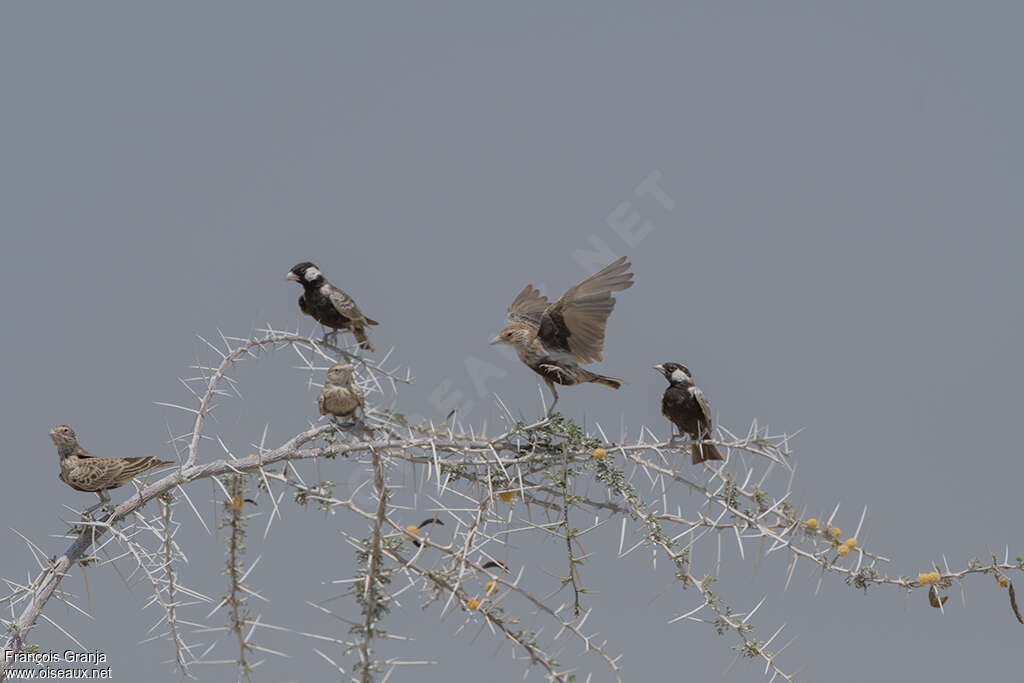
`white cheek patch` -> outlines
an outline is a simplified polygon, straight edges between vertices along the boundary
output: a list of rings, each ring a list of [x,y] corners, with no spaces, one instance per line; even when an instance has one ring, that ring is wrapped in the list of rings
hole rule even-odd
[[[304,277],[306,281],[312,282],[323,275],[316,267],[310,267],[305,270]]]
[[[673,383],[686,383],[691,381],[689,376],[681,370],[677,369],[671,373],[670,378]]]

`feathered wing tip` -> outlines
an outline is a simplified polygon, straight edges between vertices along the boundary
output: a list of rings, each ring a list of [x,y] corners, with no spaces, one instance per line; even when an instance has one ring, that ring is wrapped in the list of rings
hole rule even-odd
[[[115,475],[119,481],[118,486],[122,485],[134,477],[150,470],[177,464],[174,462],[160,460],[152,456],[145,456],[136,458],[125,458],[121,469],[119,475]]]
[[[624,255],[575,287],[584,295],[602,291],[609,292],[621,291],[632,286],[634,273],[630,272],[631,264]]]
[[[378,326],[379,322],[364,316],[364,321],[366,325],[373,326]]]
[[[147,456],[136,459],[132,458],[127,460],[136,462],[141,466],[143,466],[143,471],[146,470],[169,466],[178,464],[176,462],[159,460],[153,456]]]
[[[698,464],[710,460],[724,460],[724,458],[718,450],[713,444],[698,442],[691,445],[692,460],[692,464]]]
[[[371,352],[375,350],[370,341],[363,327],[357,327],[352,330],[360,349],[366,350]],[[375,322],[370,324],[376,324]]]

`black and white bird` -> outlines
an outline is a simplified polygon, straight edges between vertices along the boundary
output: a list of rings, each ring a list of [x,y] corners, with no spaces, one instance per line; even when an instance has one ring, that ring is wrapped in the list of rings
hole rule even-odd
[[[662,373],[669,383],[662,396],[662,414],[679,430],[680,434],[687,434],[694,442],[691,447],[692,463],[696,464],[709,460],[723,460],[722,455],[714,445],[702,441],[711,436],[713,428],[709,402],[701,389],[695,385],[692,375],[688,368],[678,363],[666,362],[652,367]]]
[[[631,264],[622,257],[589,278],[569,289],[559,300],[552,304],[531,285],[525,286],[508,309],[508,324],[490,343],[511,345],[522,362],[543,378],[553,396],[552,412],[559,398],[555,385],[571,386],[591,382],[614,389],[619,389],[625,381],[584,370],[580,365],[602,360],[606,323],[616,303],[611,293],[631,288],[633,275],[629,270]]]
[[[352,332],[361,349],[374,351],[364,327],[378,325],[377,322],[365,316],[359,309],[351,296],[329,283],[314,263],[302,262],[293,267],[286,276],[286,280],[297,282],[303,286],[304,292],[298,299],[299,307],[303,313],[312,317],[322,325],[333,330],[347,330]]]

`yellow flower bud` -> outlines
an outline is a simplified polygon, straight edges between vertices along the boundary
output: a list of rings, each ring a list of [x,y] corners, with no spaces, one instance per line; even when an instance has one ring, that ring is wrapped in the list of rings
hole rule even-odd
[[[835,539],[840,538],[842,534],[841,529],[837,527],[830,527],[828,531],[831,536]]]
[[[498,586],[494,580],[488,582],[485,586],[485,592],[489,595],[493,595],[498,592]]]
[[[241,511],[243,504],[243,500],[241,496],[236,495],[232,497],[231,502],[231,509],[235,511]]]
[[[511,491],[508,491],[499,493],[499,497],[502,502],[507,503],[511,502],[515,497],[515,493]]]
[[[918,579],[918,583],[922,585],[930,585],[934,584],[938,582],[940,577],[938,573],[934,572],[928,572],[919,574]]]
[[[837,553],[839,557],[847,557],[850,552],[850,547],[846,545],[839,545],[837,548]]]
[[[413,525],[408,525],[406,529],[405,539],[411,542],[416,541],[419,534],[419,530],[417,526]]]
[[[602,461],[606,456],[606,451],[602,448],[598,448],[593,451],[593,456],[595,460]]]
[[[1003,577],[999,577],[998,579],[998,583],[1000,587],[1001,588],[1005,588],[1007,587],[1008,583],[1007,579]]]
[[[476,599],[469,599],[465,604],[466,608],[470,611],[476,611],[479,607],[479,601]]]
[[[254,458],[257,457],[255,453],[250,453],[248,457],[250,458]]]
[[[818,520],[815,518],[810,518],[805,522],[805,526],[808,530],[813,531],[818,528]]]
[[[851,549],[851,550],[856,548],[858,544],[855,538],[851,537],[844,541],[844,545]]]

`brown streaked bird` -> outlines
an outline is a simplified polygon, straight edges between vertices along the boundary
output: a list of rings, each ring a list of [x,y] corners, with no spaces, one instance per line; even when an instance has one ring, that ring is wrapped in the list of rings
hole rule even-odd
[[[319,394],[317,400],[320,416],[329,415],[347,422],[354,421],[358,409],[365,409],[365,402],[363,394],[352,382],[353,372],[353,366],[346,364],[336,364],[328,369],[324,385]]]
[[[335,334],[340,330],[347,330],[352,332],[361,349],[373,351],[374,349],[366,333],[365,327],[378,325],[379,323],[367,317],[361,312],[351,296],[329,283],[315,264],[307,261],[295,265],[288,273],[284,279],[300,283],[305,290],[298,300],[299,308],[303,313],[312,317],[324,327],[332,329]]]
[[[710,406],[708,400],[701,389],[695,385],[689,369],[679,363],[668,362],[652,366],[670,382],[662,395],[662,414],[679,430],[680,434],[686,434],[695,442],[691,445],[692,463],[697,464],[709,460],[724,460],[723,456],[713,444],[702,442],[712,435],[713,428]],[[675,441],[674,433],[669,441]]]
[[[174,465],[174,462],[160,460],[151,456],[119,459],[94,456],[79,445],[76,434],[72,428],[66,425],[58,425],[48,433],[57,449],[60,463],[59,479],[74,489],[79,491],[96,493],[101,498],[99,502],[82,513],[86,517],[95,509],[110,502],[107,490],[121,487],[129,482],[135,477],[149,470]]]
[[[614,389],[620,388],[625,381],[584,370],[580,365],[602,360],[606,323],[616,303],[611,293],[631,288],[633,275],[629,270],[631,264],[623,256],[589,278],[566,291],[559,300],[552,304],[531,285],[525,286],[508,309],[508,325],[492,340],[491,344],[507,344],[515,349],[521,361],[544,379],[555,400],[548,412],[553,412],[559,398],[555,385],[571,386],[591,382]]]

